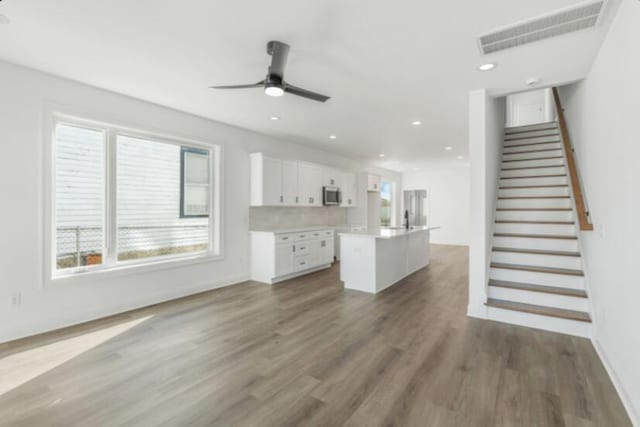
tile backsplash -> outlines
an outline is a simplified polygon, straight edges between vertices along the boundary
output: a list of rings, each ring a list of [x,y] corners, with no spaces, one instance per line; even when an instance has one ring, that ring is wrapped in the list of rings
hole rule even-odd
[[[264,230],[294,228],[312,226],[333,226],[347,224],[347,208],[337,207],[250,207],[250,230]]]

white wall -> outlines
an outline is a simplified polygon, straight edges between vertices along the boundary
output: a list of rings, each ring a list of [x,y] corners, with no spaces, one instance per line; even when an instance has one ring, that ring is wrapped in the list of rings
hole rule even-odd
[[[427,189],[428,209],[427,213],[429,226],[441,226],[442,228],[431,232],[431,242],[442,244],[467,245],[469,241],[470,170],[469,164],[448,164],[425,166],[422,170],[405,172],[403,176],[403,185],[405,190]]]
[[[181,296],[248,279],[249,174],[248,152],[263,151],[270,155],[316,162],[356,171],[368,169],[365,164],[308,147],[279,140],[102,90],[5,63],[0,61],[0,192],[2,196],[0,254],[0,342],[49,330]],[[97,276],[81,284],[54,285],[43,287],[44,236],[43,147],[48,141],[43,130],[47,105],[86,113],[87,117],[150,131],[221,144],[224,152],[224,201],[223,205],[224,259],[175,268],[108,277]],[[22,293],[22,306],[11,308],[10,299],[14,293]],[[401,174],[382,171],[400,183]],[[382,172],[377,167],[371,171]]]
[[[482,318],[486,318],[486,308],[487,290],[498,186],[499,171],[501,162],[505,116],[505,98],[491,98],[483,88],[469,93],[469,135],[470,157],[470,221],[469,280],[469,300],[468,315]]]
[[[562,89],[560,95],[566,117],[595,231],[581,233],[587,279],[594,312],[594,342],[611,374],[636,425],[640,426],[640,280],[638,269],[640,258],[640,228],[637,221],[640,216],[640,166],[640,128],[637,123],[640,112],[640,59],[638,43],[640,39],[640,1],[624,0],[621,5],[614,22],[586,80]]]

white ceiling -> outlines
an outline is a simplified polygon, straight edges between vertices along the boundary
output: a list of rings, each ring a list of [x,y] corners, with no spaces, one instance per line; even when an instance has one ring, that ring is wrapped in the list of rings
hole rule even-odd
[[[420,162],[449,161],[467,153],[467,94],[470,89],[487,88],[496,95],[525,89],[524,80],[538,76],[544,85],[584,78],[596,54],[617,1],[609,0],[604,23],[596,28],[481,57],[475,38],[481,33],[575,4],[576,0],[497,0],[437,1],[330,0],[316,1],[286,0],[190,0],[186,1],[150,0],[6,0],[0,3],[0,14],[6,15],[12,23],[0,26],[0,59],[23,65],[205,117],[350,156],[380,161],[379,153],[385,153],[383,165],[401,170]],[[290,83],[332,96],[326,105],[290,95],[272,99],[258,89],[223,91],[208,90],[209,85],[252,83],[263,79],[270,59],[265,53],[265,44],[273,38],[292,45],[285,77]],[[495,61],[499,67],[488,73],[477,72],[478,64]],[[280,122],[268,120],[271,115],[281,116]],[[411,126],[412,120],[422,120],[422,126]],[[334,141],[328,140],[331,133],[339,137]],[[447,145],[455,148],[444,152]]]

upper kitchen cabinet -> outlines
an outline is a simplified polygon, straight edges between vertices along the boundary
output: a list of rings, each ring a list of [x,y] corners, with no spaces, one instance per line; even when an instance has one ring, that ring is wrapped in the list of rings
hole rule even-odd
[[[298,189],[300,206],[322,206],[323,204],[322,196],[323,192],[323,185],[325,177],[324,170],[322,166],[310,163],[302,162],[298,162]]]
[[[379,175],[369,174],[368,175],[367,183],[368,181],[367,190],[367,191],[374,192],[380,191],[381,178]]]
[[[283,170],[282,160],[268,157],[260,153],[252,153],[250,156],[250,206],[284,206],[284,201],[282,188]]]
[[[323,186],[328,186],[342,188],[343,184],[343,178],[344,172],[336,169],[325,167],[324,170],[323,182]]]
[[[300,200],[299,195],[299,180],[298,161],[282,160],[282,185],[283,203],[287,206],[294,206],[299,205]]]
[[[347,172],[342,172],[342,180],[340,188],[342,192],[342,202],[341,206],[346,207],[353,207],[357,206],[357,177],[355,173]]]

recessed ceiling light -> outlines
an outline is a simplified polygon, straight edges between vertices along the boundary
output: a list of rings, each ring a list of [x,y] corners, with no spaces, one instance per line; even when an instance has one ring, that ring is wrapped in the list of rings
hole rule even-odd
[[[384,158],[385,156],[386,155],[382,153],[380,154],[379,155],[380,158]]]
[[[478,69],[481,71],[488,71],[493,70],[496,66],[496,64],[492,63],[487,63],[479,66]]]
[[[453,150],[452,149],[454,148],[450,146],[447,146],[443,148],[447,151]]]
[[[337,136],[333,134],[331,135],[329,135],[329,139],[333,140],[337,139]]]
[[[274,115],[270,117],[270,120],[275,121],[277,121],[281,119],[279,118],[281,117]]]
[[[418,120],[416,120],[411,123],[414,126],[418,126],[422,124],[422,122]]]
[[[458,160],[462,160],[464,157],[461,155],[460,155],[456,157]]]
[[[10,23],[10,19],[5,15],[0,14],[0,24],[8,24]]]

